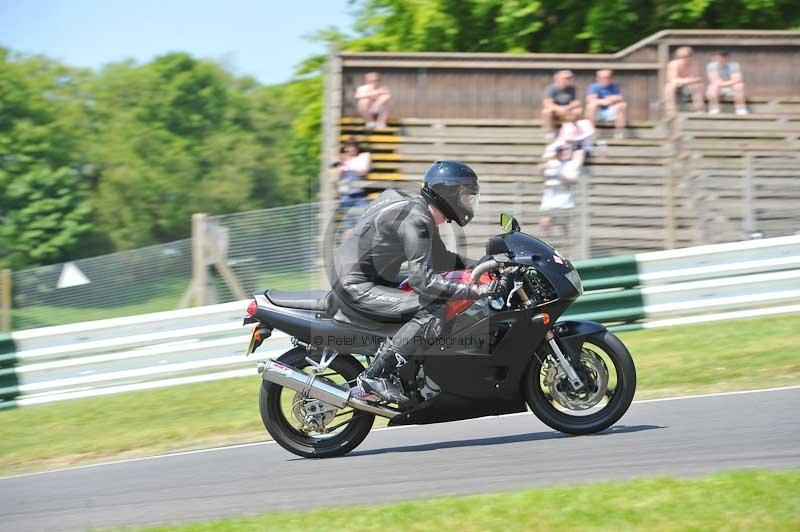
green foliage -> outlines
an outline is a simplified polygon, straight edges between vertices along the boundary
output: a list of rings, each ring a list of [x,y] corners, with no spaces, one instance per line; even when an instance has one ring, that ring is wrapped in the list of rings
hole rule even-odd
[[[17,268],[116,250],[122,250],[188,236],[192,212],[221,213],[308,201],[314,190],[318,166],[313,160],[319,136],[319,105],[305,105],[321,93],[318,80],[308,80],[287,86],[263,87],[250,77],[236,78],[215,63],[198,60],[182,53],[168,54],[142,66],[129,61],[109,65],[97,73],[69,68],[43,58],[14,56],[0,49],[0,220],[0,255],[3,264]]]
[[[214,62],[195,59],[184,53],[167,54],[141,66],[131,61],[108,65],[98,73],[67,67],[44,58],[14,56],[0,47],[0,243],[0,264],[20,267],[130,248],[188,236],[192,212],[218,213],[311,201],[316,196],[320,163],[324,55],[310,57],[298,67],[295,81],[267,88],[248,77],[237,78]],[[319,31],[314,39],[333,43],[348,51],[557,52],[613,52],[664,28],[783,28],[800,26],[800,7],[793,0],[480,0],[350,0],[354,21],[351,35],[333,27]],[[45,190],[52,201],[32,205]]]
[[[66,259],[70,251],[75,250],[81,238],[92,230],[90,206],[88,200],[88,188],[75,172],[64,166],[56,170],[45,167],[39,167],[17,176],[9,183],[4,192],[5,201],[12,204],[4,216],[3,223],[0,227],[0,238],[6,255],[5,263],[12,267],[25,264],[30,259],[40,262],[53,262]]]
[[[800,10],[792,0],[597,0],[591,2],[577,0],[353,0],[356,17],[354,28],[357,34],[347,45],[348,50],[381,51],[539,52],[613,52],[664,28],[784,28],[796,26],[800,21]]]
[[[81,134],[79,83],[86,72],[66,68],[43,58],[35,57],[23,62],[14,61],[6,50],[0,48],[0,223],[0,265],[18,268],[32,262],[51,262],[64,259],[76,250],[81,238],[92,233],[91,212],[88,200],[88,186],[81,172],[80,161],[74,156]]]
[[[522,532],[534,530],[544,532],[572,530],[593,531],[621,530],[630,531],[732,530],[777,531],[797,530],[800,525],[798,498],[800,494],[800,471],[730,471],[694,478],[661,477],[599,483],[587,476],[585,484],[544,487],[481,495],[439,497],[388,504],[315,509],[298,512],[272,512],[256,516],[220,518],[211,521],[161,525],[143,528],[125,528],[127,532],[267,532],[290,530],[357,530],[363,532],[422,532],[433,530],[440,532]]]
[[[318,179],[320,168],[320,160],[323,100],[323,75],[317,75],[289,83],[286,88],[287,103],[294,113],[291,129],[287,139],[288,155],[298,180],[286,188],[292,195],[290,199],[292,203],[305,202],[314,197],[318,187]]]
[[[109,66],[93,82],[94,104],[89,112],[92,121],[100,125],[92,158],[98,169],[96,208],[99,226],[109,235],[118,250],[188,236],[192,212],[220,213],[273,206],[304,199],[291,191],[289,160],[285,154],[286,142],[280,135],[290,126],[291,117],[284,109],[283,95],[277,91],[264,89],[251,79],[235,79],[216,64],[194,59],[185,54],[169,54],[143,66],[126,63]]]

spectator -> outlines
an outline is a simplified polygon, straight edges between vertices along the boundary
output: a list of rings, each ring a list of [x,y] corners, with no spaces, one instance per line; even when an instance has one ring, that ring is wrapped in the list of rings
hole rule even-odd
[[[361,208],[369,202],[366,198],[367,190],[357,183],[366,178],[371,166],[371,154],[367,151],[362,151],[358,142],[355,138],[351,137],[345,142],[338,160],[335,164],[338,176],[339,208],[346,211],[343,227],[351,228],[360,213]]]
[[[357,88],[355,93],[355,97],[359,114],[364,118],[366,128],[385,128],[388,116],[389,109],[388,105],[392,96],[390,90],[380,84],[380,75],[376,72],[370,72],[365,75],[365,83]]]
[[[673,59],[667,64],[666,80],[664,91],[664,97],[666,112],[669,117],[676,112],[676,98],[679,92],[681,97],[691,95],[695,111],[702,112],[704,107],[703,98],[703,80],[698,74],[693,58],[693,51],[689,46],[677,48]]]
[[[555,149],[555,158],[543,163],[544,173],[544,189],[540,209],[541,213],[553,213],[574,207],[574,201],[572,197],[572,188],[579,178],[581,166],[580,162],[573,157],[573,150],[569,144],[562,144]],[[541,217],[539,221],[539,227],[542,235],[546,237],[551,236],[552,225],[552,215],[548,214]]]
[[[545,91],[543,101],[542,116],[547,130],[546,135],[547,140],[555,137],[555,128],[556,120],[562,118],[570,111],[574,111],[580,114],[581,110],[580,102],[576,96],[576,90],[573,82],[574,76],[572,72],[568,70],[561,70],[554,75],[554,83],[548,86]]]
[[[744,86],[740,67],[737,62],[728,60],[729,52],[723,51],[715,54],[707,65],[706,69],[708,81],[707,96],[709,103],[709,114],[720,114],[719,103],[720,95],[734,98],[735,105],[735,114],[740,115],[748,114],[745,103]]]
[[[590,85],[587,91],[586,104],[587,108],[586,117],[591,121],[614,122],[616,131],[615,138],[623,138],[626,125],[626,113],[627,105],[622,96],[620,88],[613,80],[613,71],[609,69],[603,69],[596,72],[596,81]]]
[[[572,110],[566,113],[557,137],[553,143],[546,148],[544,158],[550,158],[554,156],[559,148],[566,146],[570,149],[571,159],[579,171],[581,169],[587,154],[591,153],[592,147],[592,138],[596,131],[592,123],[588,118],[580,119],[577,111]]]

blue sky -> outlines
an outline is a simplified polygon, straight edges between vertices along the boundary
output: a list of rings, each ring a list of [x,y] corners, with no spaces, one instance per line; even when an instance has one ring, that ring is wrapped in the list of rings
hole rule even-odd
[[[0,0],[0,46],[27,53],[41,53],[70,65],[97,68],[104,64],[130,58],[143,62],[170,51],[184,51],[198,57],[222,60],[234,73],[252,75],[264,83],[277,83],[289,80],[296,64],[310,55],[326,51],[324,44],[311,42],[303,37],[330,26],[349,29],[352,21],[346,0],[226,0],[137,0]]]

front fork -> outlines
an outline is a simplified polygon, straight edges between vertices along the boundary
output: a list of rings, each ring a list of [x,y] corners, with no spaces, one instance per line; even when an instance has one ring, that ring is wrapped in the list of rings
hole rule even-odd
[[[558,345],[555,335],[552,330],[548,330],[545,337],[556,360],[561,371],[565,374],[573,388],[576,390],[580,390],[584,385],[571,364]]]
[[[565,374],[574,390],[579,390],[583,388],[584,384],[579,377],[572,365],[562,351],[557,342],[556,337],[552,330],[548,330],[545,337],[556,360],[560,369],[559,373]],[[515,281],[513,289],[509,292],[506,304],[510,309],[511,306],[512,296],[517,293],[524,308],[529,308],[534,306],[527,294],[524,288],[524,281]]]

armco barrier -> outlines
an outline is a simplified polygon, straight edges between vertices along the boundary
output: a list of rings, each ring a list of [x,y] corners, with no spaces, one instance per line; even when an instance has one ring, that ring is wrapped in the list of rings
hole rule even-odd
[[[247,300],[211,306],[20,331],[0,337],[0,407],[23,406],[69,399],[164,387],[255,374],[255,360],[277,356],[291,346],[288,336],[277,332],[250,359],[244,356],[251,329],[240,326]],[[577,264],[587,292],[564,317],[602,321],[617,330],[653,327],[800,311],[800,235],[698,247],[587,261]]]
[[[768,306],[788,302],[800,302],[800,235],[704,246],[639,254],[634,256],[592,260],[577,264],[584,282],[585,294],[569,310],[565,317],[599,321],[609,324],[627,324],[626,328],[634,328],[639,320],[682,315],[701,315],[713,311]]]

